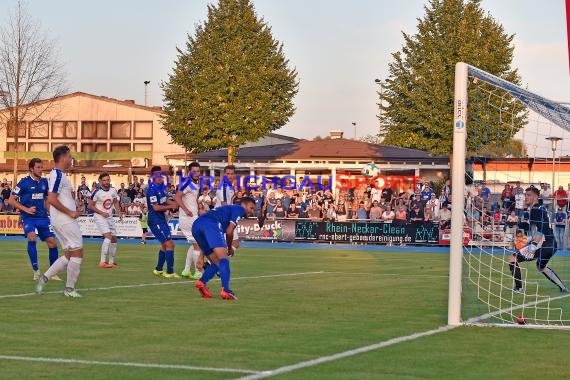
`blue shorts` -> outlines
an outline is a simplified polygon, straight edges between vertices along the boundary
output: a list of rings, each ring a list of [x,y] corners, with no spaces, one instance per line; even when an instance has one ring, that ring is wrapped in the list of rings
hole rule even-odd
[[[152,233],[160,243],[164,243],[170,240],[172,240],[171,234],[171,230],[168,224],[164,223],[152,224],[149,223],[149,228]]]
[[[50,218],[27,218],[24,220],[22,220],[23,227],[25,236],[32,232],[37,232],[37,237],[38,235],[42,242],[51,237],[55,237],[52,228],[50,224]]]
[[[192,230],[192,234],[194,237],[202,252],[207,256],[211,254],[214,248],[227,248],[227,244],[222,231],[218,223],[204,218],[199,218],[193,223]]]

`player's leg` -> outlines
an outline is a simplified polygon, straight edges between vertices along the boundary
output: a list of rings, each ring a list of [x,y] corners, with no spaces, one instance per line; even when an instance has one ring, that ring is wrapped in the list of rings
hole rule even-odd
[[[549,261],[555,252],[555,247],[546,247],[543,245],[537,252],[537,259],[536,264],[537,268],[545,277],[559,288],[561,292],[568,293],[568,289],[556,273],[552,269],[547,266]]]
[[[109,247],[111,243],[111,233],[107,221],[103,218],[98,215],[94,217],[94,221],[98,228],[104,239],[101,246],[100,256],[100,260],[98,266],[101,268],[108,268],[107,262],[107,258],[109,251]]]
[[[118,266],[116,265],[115,261],[117,252],[117,234],[116,230],[115,221],[113,217],[107,219],[108,227],[109,225],[110,235],[109,256],[109,260],[108,262],[110,267],[114,268]]]
[[[203,221],[198,220],[193,226],[192,230],[192,234],[203,255],[207,256],[211,254],[212,250],[209,246],[206,236],[209,230],[214,229],[216,232],[216,225],[212,223],[206,223]],[[200,279],[196,281],[195,285],[203,298],[211,298],[212,294],[206,286],[207,282],[215,276],[218,270],[217,265],[211,264],[205,268]]]
[[[49,219],[47,219],[36,226],[38,233],[39,238],[48,245],[49,258],[50,266],[54,264],[57,260],[59,256],[59,253],[55,236],[51,227]],[[57,281],[61,281],[61,278],[56,274],[49,279]]]
[[[230,280],[231,274],[230,265],[227,248],[225,247],[217,247],[213,249],[213,252],[209,256],[210,261],[212,262],[212,266],[217,266],[220,276],[222,285],[221,294],[221,298],[228,300],[238,300],[234,293],[230,288]]]
[[[195,241],[192,245],[193,252],[192,250],[194,266],[194,272],[193,279],[200,279],[202,275],[203,269],[203,265],[204,257],[200,249],[200,248],[196,242]]]
[[[166,273],[163,273],[163,277],[170,278],[180,278],[174,271],[174,243],[171,238],[163,243],[162,242],[162,246],[165,253],[165,257],[167,268]]]
[[[35,229],[35,224],[29,222],[25,222],[24,227],[25,233],[27,237],[27,252],[33,272],[33,280],[36,281],[39,279],[40,274],[39,269],[37,249],[37,245]]]
[[[184,234],[188,243],[190,243],[186,254],[185,264],[184,269],[181,274],[182,277],[189,278],[191,277],[191,267],[193,260],[193,255],[192,238],[191,229],[192,225],[189,218],[184,217],[180,219],[179,227]]]
[[[164,252],[163,242],[164,238],[162,230],[160,229],[160,225],[149,225],[149,228],[155,237],[161,244],[158,254],[157,264],[153,272],[154,275],[161,276],[164,274],[163,269],[166,259],[165,250]]]
[[[509,258],[509,269],[513,277],[514,281],[514,285],[515,285],[513,290],[516,292],[521,292],[525,289],[523,289],[522,279],[522,275],[520,267],[519,262],[522,261],[519,255],[511,255]]]

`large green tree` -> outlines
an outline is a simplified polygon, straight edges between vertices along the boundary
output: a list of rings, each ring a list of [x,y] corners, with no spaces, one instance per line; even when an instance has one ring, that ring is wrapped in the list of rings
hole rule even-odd
[[[431,0],[425,7],[425,15],[418,20],[417,33],[413,35],[403,34],[405,43],[401,50],[392,54],[393,60],[389,66],[389,76],[383,84],[379,102],[380,136],[384,137],[384,144],[425,150],[434,155],[446,155],[452,152],[454,80],[455,63],[463,61],[519,85],[520,77],[512,66],[513,52],[513,35],[507,34],[501,24],[481,8],[479,0]],[[519,103],[510,101],[510,96],[495,89],[491,95],[490,87],[483,83],[476,83],[469,87],[468,128],[467,150],[471,155],[486,151],[503,152],[515,133],[525,124],[526,114]]]
[[[195,153],[228,147],[228,161],[232,162],[239,146],[249,141],[255,141],[284,125],[296,111],[292,100],[298,91],[298,82],[296,70],[290,67],[283,51],[283,45],[274,39],[267,23],[258,17],[251,0],[219,0],[218,5],[209,5],[207,19],[203,24],[197,26],[193,37],[189,34],[185,50],[178,49],[178,55],[173,72],[162,86],[164,91],[165,107],[164,129],[168,132],[174,142]]]

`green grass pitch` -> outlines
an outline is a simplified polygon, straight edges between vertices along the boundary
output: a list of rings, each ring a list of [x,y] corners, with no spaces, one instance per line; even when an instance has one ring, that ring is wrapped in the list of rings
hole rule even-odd
[[[447,318],[448,255],[439,253],[352,251],[334,248],[323,250],[242,248],[231,261],[234,290],[240,299],[236,303],[219,300],[220,281],[214,280],[209,286],[217,298],[202,300],[190,281],[156,278],[151,272],[155,264],[157,245],[119,245],[118,270],[97,268],[99,245],[88,244],[78,287],[82,291],[83,299],[67,299],[59,293],[6,297],[33,292],[32,275],[25,249],[25,241],[0,241],[0,356],[85,360],[89,363],[29,362],[0,358],[0,379],[212,379],[239,378],[247,373],[167,368],[148,368],[91,363],[98,362],[137,363],[265,371],[444,326]],[[570,331],[462,327],[456,329],[343,359],[282,374],[274,379],[507,379],[568,378],[570,369],[567,359],[570,348]],[[176,270],[183,266],[186,247],[176,248]],[[44,245],[39,245],[40,265],[46,270],[47,253]],[[64,284],[51,281],[46,291],[62,291]]]

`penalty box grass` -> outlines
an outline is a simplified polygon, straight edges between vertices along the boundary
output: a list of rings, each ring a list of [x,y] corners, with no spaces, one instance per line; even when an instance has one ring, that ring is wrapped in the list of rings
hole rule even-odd
[[[236,302],[201,299],[190,281],[161,279],[152,275],[158,245],[119,245],[118,270],[97,268],[99,245],[88,243],[78,288],[84,289],[82,299],[68,299],[59,294],[65,284],[51,281],[46,290],[58,294],[30,295],[34,285],[23,241],[0,241],[0,269],[2,274],[0,292],[0,359],[3,378],[113,379],[180,378],[221,379],[248,376],[241,372],[217,372],[212,370],[265,371],[440,327],[446,324],[448,255],[406,252],[405,248],[387,252],[344,250],[335,248],[314,250],[242,248],[232,260],[232,286],[240,300]],[[562,377],[570,373],[565,361],[570,344],[570,333],[562,331],[484,328],[459,328],[454,330],[343,359],[283,374],[274,378],[324,379],[345,378],[366,379],[389,378],[537,378],[545,373]],[[83,360],[87,363],[30,362],[10,359],[17,356],[28,358],[55,358]],[[135,363],[153,365],[181,365],[189,368],[147,368],[99,364],[94,362]],[[176,270],[181,271],[186,249],[179,246],[176,250]],[[46,269],[47,251],[40,245],[40,265]],[[217,279],[209,285],[217,298],[220,285]]]

